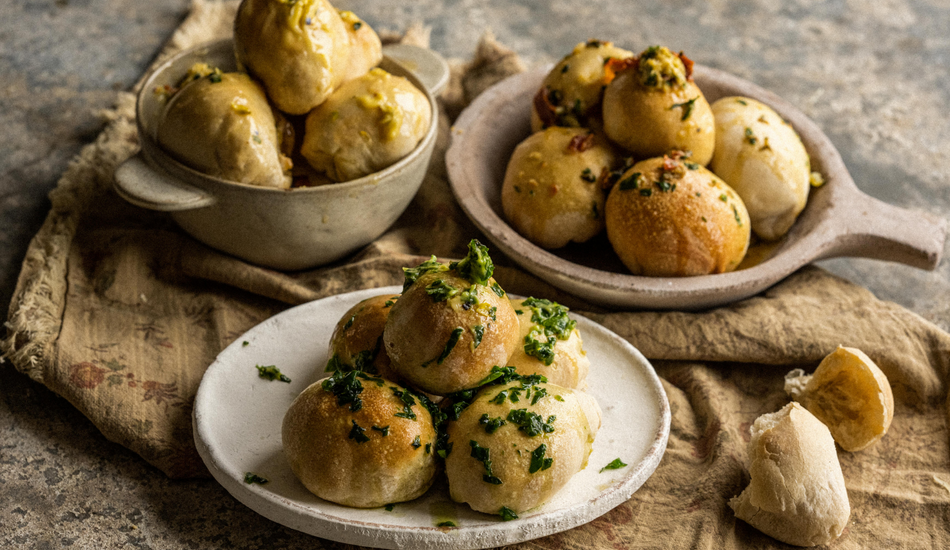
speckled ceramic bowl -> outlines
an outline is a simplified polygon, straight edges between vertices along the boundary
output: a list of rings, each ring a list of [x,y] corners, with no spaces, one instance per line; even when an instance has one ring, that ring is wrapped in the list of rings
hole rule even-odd
[[[154,90],[156,86],[177,83],[193,63],[203,61],[227,71],[235,70],[232,40],[224,40],[184,51],[161,65],[147,78],[138,97],[136,115],[142,151],[115,170],[115,189],[126,200],[141,207],[168,212],[184,230],[203,243],[253,263],[282,270],[300,270],[328,263],[352,253],[381,235],[407,207],[423,180],[436,139],[438,111],[434,97],[447,83],[448,69],[444,60],[430,50],[404,45],[386,46],[380,67],[394,74],[405,77],[426,94],[432,108],[432,120],[428,132],[412,152],[390,167],[356,180],[324,186],[283,190],[247,185],[205,175],[174,160],[160,148],[155,140],[157,120],[162,106]]]

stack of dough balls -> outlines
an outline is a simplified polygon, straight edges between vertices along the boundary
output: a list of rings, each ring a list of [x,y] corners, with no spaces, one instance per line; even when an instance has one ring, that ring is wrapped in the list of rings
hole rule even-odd
[[[571,243],[586,243],[604,231],[620,261],[635,275],[674,277],[728,272],[738,268],[747,254],[754,233],[759,239],[773,241],[784,237],[806,204],[812,175],[809,157],[796,131],[768,106],[749,98],[725,97],[710,105],[692,78],[693,61],[662,46],[651,46],[637,55],[597,39],[578,45],[547,74],[531,104],[532,135],[517,146],[508,163],[501,192],[504,215],[513,228],[531,242],[545,249],[559,249]]]
[[[849,452],[863,450],[881,439],[887,431],[893,417],[894,402],[890,385],[885,375],[868,356],[858,349],[840,346],[825,358],[811,376],[797,368],[786,375],[785,390],[794,401],[778,412],[764,415],[754,421],[749,446],[751,483],[743,492],[729,502],[737,517],[766,534],[786,543],[801,546],[813,546],[831,543],[840,536],[850,517],[850,506],[844,479],[834,444]]]
[[[411,500],[426,492],[444,467],[451,498],[476,510],[510,519],[547,501],[586,465],[601,418],[597,402],[583,390],[590,366],[578,331],[565,306],[543,299],[512,300],[492,277],[494,266],[485,247],[473,239],[466,258],[445,265],[434,257],[413,268],[406,268],[402,295],[378,295],[355,304],[338,322],[330,342],[329,376],[303,390],[286,412],[282,429],[285,453],[295,474],[309,490],[321,498],[349,506],[373,507]]]
[[[159,117],[157,137],[160,146],[179,161],[207,175],[244,184],[282,189],[353,180],[381,170],[409,154],[427,133],[433,115],[426,95],[403,77],[392,75],[377,66],[383,58],[380,39],[372,28],[350,11],[338,11],[326,0],[242,0],[234,22],[235,58],[240,72],[228,73],[199,64],[176,86],[159,90],[169,98]]]

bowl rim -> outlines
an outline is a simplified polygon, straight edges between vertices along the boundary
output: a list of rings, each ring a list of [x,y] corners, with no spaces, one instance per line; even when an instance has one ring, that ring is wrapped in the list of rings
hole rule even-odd
[[[170,69],[171,65],[183,58],[190,56],[208,55],[212,50],[228,48],[233,52],[233,38],[224,38],[199,44],[177,52],[159,63],[147,74],[136,96],[135,118],[141,150],[148,161],[157,165],[178,183],[181,179],[176,174],[188,175],[188,181],[181,184],[194,185],[196,181],[206,184],[201,186],[202,190],[211,192],[213,187],[223,188],[237,192],[272,194],[299,194],[344,192],[366,185],[379,185],[396,178],[390,177],[418,159],[426,149],[434,143],[438,130],[438,103],[432,94],[411,71],[396,60],[385,55],[385,47],[383,51],[383,58],[377,67],[384,64],[394,66],[405,74],[394,75],[404,77],[426,96],[430,106],[430,123],[425,135],[410,152],[391,165],[381,170],[356,179],[316,186],[278,188],[261,186],[229,180],[209,175],[194,169],[177,160],[165,151],[148,131],[143,120],[144,101],[155,93],[156,81]]]

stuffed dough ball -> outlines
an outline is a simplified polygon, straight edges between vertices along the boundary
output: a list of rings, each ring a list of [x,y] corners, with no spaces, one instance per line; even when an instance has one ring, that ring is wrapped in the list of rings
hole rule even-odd
[[[384,294],[362,300],[347,311],[338,322],[331,337],[329,347],[329,360],[326,368],[326,372],[356,370],[379,375],[390,380],[398,379],[390,368],[390,360],[383,345],[383,332],[390,310],[399,295]]]
[[[304,114],[325,101],[342,82],[348,70],[351,42],[347,28],[336,9],[326,0],[298,0],[291,2],[279,0],[243,0],[238,9],[234,24],[235,55],[239,66],[262,82],[269,97],[280,110],[292,114]]]
[[[479,391],[470,405],[461,412],[457,421],[448,422],[448,444],[452,447],[445,462],[451,498],[481,512],[501,515],[518,514],[547,502],[556,493],[578,472],[586,466],[601,419],[600,409],[593,397],[585,393],[551,384],[515,381],[505,385],[489,386]]]
[[[330,179],[340,182],[359,178],[386,168],[411,152],[427,133],[432,119],[431,108],[427,96],[405,78],[393,75],[379,68],[374,68],[362,76],[343,84],[326,101],[307,116],[301,153],[316,170],[325,172]]]
[[[700,275],[732,271],[738,266],[747,251],[750,239],[749,215],[740,197],[720,178],[702,166],[678,158],[674,155],[640,161],[629,169],[612,189],[606,203],[606,224],[608,239],[624,265],[635,275],[670,277]]]
[[[675,54],[665,47],[655,46],[644,51],[624,69],[620,70],[604,91],[603,106],[604,131],[610,139],[639,158],[661,156],[673,150],[689,151],[693,161],[702,165],[709,164],[715,143],[715,125],[711,109],[701,90],[694,83],[691,75],[693,62],[682,54]]]
[[[395,372],[414,386],[428,393],[442,395],[477,387],[491,372],[493,366],[504,365],[518,344],[519,326],[517,317],[506,294],[492,277],[493,265],[485,247],[476,241],[471,241],[466,259],[448,265],[440,263],[434,258],[412,269],[406,269],[406,282],[403,294],[392,307],[384,330],[383,341]]]
[[[347,506],[367,508],[411,500],[420,496],[430,487],[438,470],[434,449],[437,437],[431,415],[422,398],[399,385],[358,371],[338,372],[331,377],[312,384],[295,399],[285,414],[282,425],[283,450],[292,470],[305,487],[320,498]]]
[[[289,158],[281,154],[281,135],[277,130],[277,121],[263,89],[247,75],[242,73],[223,73],[204,64],[196,64],[189,72],[179,90],[170,96],[159,117],[156,137],[160,146],[172,156],[184,164],[207,175],[237,182],[264,187],[289,188],[291,184],[290,171],[292,164]]]
[[[530,136],[517,146],[509,161],[502,187],[501,197],[504,214],[511,225],[524,237],[541,247],[551,249],[563,247],[570,242],[585,242],[600,233],[604,226],[603,212],[606,195],[602,185],[605,176],[618,161],[611,144],[597,134],[583,128],[550,127]]]
[[[349,59],[342,81],[348,81],[361,76],[380,63],[383,57],[381,41],[376,32],[364,21],[351,11],[338,11],[339,14],[345,25],[350,43]]]
[[[743,200],[749,212],[753,231],[762,239],[775,240],[786,234],[806,205],[810,186],[810,159],[800,138],[793,128],[771,108],[753,99],[741,97],[725,97],[711,105],[716,123],[716,144],[710,168],[733,188]]]
[[[549,126],[588,127],[600,117],[600,109],[604,88],[608,81],[607,66],[610,61],[632,58],[634,53],[614,46],[610,41],[590,40],[585,43],[580,43],[549,72],[534,98],[531,119],[532,131],[536,132]]]
[[[590,362],[583,347],[583,341],[574,321],[568,317],[568,308],[557,303],[544,299],[529,298],[510,300],[520,323],[520,338],[519,345],[509,359],[506,365],[515,367],[517,373],[524,376],[536,374],[544,376],[549,383],[573,389],[583,389],[586,385],[586,380],[590,367]]]

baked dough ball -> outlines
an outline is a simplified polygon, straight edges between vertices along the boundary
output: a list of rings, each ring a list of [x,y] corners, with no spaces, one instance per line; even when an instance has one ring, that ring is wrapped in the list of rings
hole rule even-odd
[[[733,188],[743,200],[749,212],[753,230],[759,237],[769,240],[778,239],[787,233],[806,204],[810,187],[810,159],[800,138],[793,128],[769,107],[753,99],[738,97],[725,97],[712,104],[712,111],[715,118],[715,148],[710,168]]]
[[[800,405],[792,402],[778,412],[764,415],[755,420],[749,445],[751,483],[743,492],[729,501],[730,507],[735,511],[736,517],[745,521],[760,531],[785,543],[800,546],[813,546],[830,543],[838,537],[846,526],[850,515],[850,506],[843,476],[838,460],[833,439],[826,426]]]
[[[603,115],[604,131],[609,138],[639,158],[660,156],[674,150],[690,151],[694,162],[707,165],[712,157],[715,141],[715,125],[712,111],[702,92],[692,80],[692,62],[682,54],[676,55],[665,47],[655,46],[644,51],[627,69],[621,70],[605,89],[603,101]]]
[[[786,375],[786,391],[828,427],[835,441],[846,451],[853,452],[863,450],[881,439],[887,432],[893,418],[894,400],[892,391],[887,378],[870,357],[858,349],[839,346],[835,351],[825,357],[812,375],[805,375],[801,369],[797,369]]]
[[[600,107],[604,89],[609,79],[605,68],[611,59],[618,60],[632,58],[634,53],[614,46],[610,41],[590,40],[585,43],[580,43],[549,72],[534,99],[531,120],[532,131],[536,132],[549,126],[590,127],[591,123],[600,118]]]
[[[520,323],[520,336],[519,345],[509,359],[506,365],[515,367],[517,373],[524,376],[535,374],[543,375],[549,383],[573,389],[583,389],[586,385],[586,380],[590,366],[576,322],[568,318],[568,308],[545,299],[528,298],[510,300]]]
[[[517,146],[508,164],[501,192],[502,207],[507,220],[523,237],[544,248],[560,248],[571,242],[585,242],[600,233],[604,226],[604,206],[606,195],[601,184],[604,176],[618,161],[610,144],[600,136],[584,128],[551,127],[531,135]]]
[[[547,501],[586,465],[600,421],[600,410],[595,400],[587,394],[551,384],[540,383],[532,385],[519,380],[505,385],[487,387],[479,391],[474,400],[447,428],[450,451],[445,462],[451,499],[470,505],[476,511],[504,515],[503,508],[517,514],[536,507]]]
[[[430,413],[417,396],[397,384],[356,371],[340,372],[329,378],[313,383],[294,400],[283,419],[282,434],[284,452],[293,472],[308,490],[323,499],[347,506],[367,508],[411,500],[420,496],[431,486],[438,469],[435,455],[436,433]]]
[[[338,322],[331,337],[329,347],[329,361],[326,368],[328,372],[353,369],[378,375],[390,380],[398,380],[390,368],[390,360],[382,343],[384,327],[391,308],[399,295],[386,294],[369,298],[361,301],[348,310]]]
[[[384,331],[384,344],[395,372],[414,386],[428,393],[442,395],[476,387],[488,376],[493,366],[504,365],[518,344],[519,326],[517,317],[505,293],[491,276],[493,267],[485,247],[474,241],[469,246],[469,255],[461,261],[446,265],[432,259],[417,267],[407,271],[406,290],[392,307]]]
[[[393,75],[379,68],[374,68],[359,78],[346,82],[321,105],[308,114],[301,153],[316,170],[323,171],[333,180],[339,182],[355,179],[386,168],[411,152],[426,134],[431,122],[431,109],[426,95],[415,87],[405,78]]]
[[[348,71],[350,51],[350,35],[340,16],[327,0],[297,0],[292,2],[273,0],[243,0],[238,9],[234,25],[235,54],[239,66],[262,82],[269,97],[280,110],[292,114],[304,114],[324,102],[342,81]]]
[[[349,59],[345,73],[342,81],[352,80],[361,76],[380,63],[382,59],[382,48],[380,39],[376,32],[364,21],[351,11],[339,11],[339,14],[345,25],[350,41]]]
[[[732,189],[713,173],[701,166],[673,156],[645,160],[636,164],[625,173],[611,191],[606,204],[606,225],[608,238],[622,262],[635,275],[660,276],[690,276],[732,271],[739,265],[747,250],[750,238],[749,216],[742,201]]]
[[[181,88],[170,97],[159,118],[156,137],[160,146],[173,157],[192,168],[208,175],[232,181],[265,187],[288,188],[292,182],[290,176],[291,160],[280,153],[280,139],[274,114],[261,87],[244,73],[223,73],[204,64],[199,64],[193,67]]]

